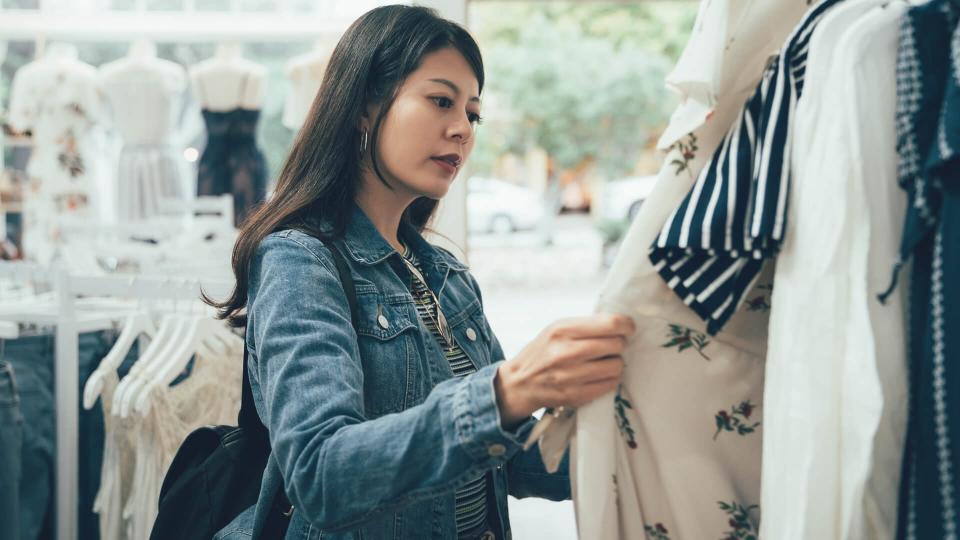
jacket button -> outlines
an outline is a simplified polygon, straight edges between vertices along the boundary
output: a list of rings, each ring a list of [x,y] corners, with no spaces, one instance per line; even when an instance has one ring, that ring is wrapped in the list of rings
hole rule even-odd
[[[477,337],[477,333],[476,332],[473,328],[467,328],[466,333],[466,337],[471,341],[476,341]]]
[[[486,531],[480,536],[480,540],[496,540],[496,538],[493,532],[491,531]]]
[[[498,457],[502,456],[506,453],[506,449],[504,445],[500,444],[493,444],[488,447],[488,454],[493,457]]]
[[[379,325],[384,329],[390,328],[389,327],[389,322],[387,318],[383,315],[382,314],[378,316],[377,320]]]

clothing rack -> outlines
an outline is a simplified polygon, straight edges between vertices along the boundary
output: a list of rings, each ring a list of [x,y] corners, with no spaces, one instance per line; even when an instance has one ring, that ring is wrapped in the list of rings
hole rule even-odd
[[[199,299],[201,291],[224,298],[231,291],[233,284],[229,282],[204,282],[183,278],[127,276],[71,276],[66,270],[44,268],[34,264],[18,262],[2,262],[0,266],[0,280],[51,284],[54,288],[58,301],[58,310],[54,320],[34,314],[18,314],[0,318],[17,323],[45,322],[55,324],[55,365],[54,370],[56,414],[56,540],[77,540],[79,406],[79,332],[111,328],[124,317],[119,311],[105,318],[99,325],[83,324],[78,312],[77,299],[86,296],[102,296],[143,300],[157,300],[190,301]]]

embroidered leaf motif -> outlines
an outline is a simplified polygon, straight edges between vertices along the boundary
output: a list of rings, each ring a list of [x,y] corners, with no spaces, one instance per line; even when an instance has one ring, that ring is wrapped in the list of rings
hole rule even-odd
[[[749,423],[750,418],[756,407],[748,399],[739,404],[732,406],[730,412],[723,410],[719,411],[715,416],[715,421],[717,429],[713,437],[714,441],[722,431],[734,432],[741,436],[744,436],[754,432],[762,424],[759,422]]]
[[[744,506],[735,502],[729,503],[718,501],[719,506],[729,517],[728,523],[731,529],[723,534],[725,535],[719,540],[758,540],[757,532],[749,518],[750,512],[758,509],[758,505]]]
[[[622,385],[618,387],[615,398],[616,421],[621,434],[627,442],[628,447],[632,449],[637,449],[637,444],[635,438],[635,432],[631,426],[626,415],[626,409],[632,409],[632,404],[622,396]]]
[[[697,141],[697,136],[693,133],[689,133],[686,137],[686,142],[682,139],[671,145],[670,149],[677,148],[680,153],[680,157],[672,160],[671,163],[675,168],[675,174],[678,175],[689,168],[690,161],[694,159],[698,150]]]
[[[670,348],[677,347],[679,353],[691,348],[695,349],[700,356],[709,361],[710,359],[702,350],[710,344],[710,342],[706,335],[692,330],[679,325],[671,324],[669,327],[669,341],[662,345],[663,348]]]
[[[644,524],[644,530],[648,539],[651,540],[670,540],[669,536],[669,532],[663,524],[659,522],[653,525]]]

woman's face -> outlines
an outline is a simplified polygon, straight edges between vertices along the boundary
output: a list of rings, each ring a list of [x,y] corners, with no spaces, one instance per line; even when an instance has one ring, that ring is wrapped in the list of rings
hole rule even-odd
[[[400,87],[394,103],[382,122],[377,149],[381,171],[387,181],[399,195],[414,199],[424,196],[438,200],[444,196],[472,150],[474,143],[474,129],[480,118],[479,84],[471,68],[463,56],[455,48],[444,48],[425,56],[419,68],[410,74]]]

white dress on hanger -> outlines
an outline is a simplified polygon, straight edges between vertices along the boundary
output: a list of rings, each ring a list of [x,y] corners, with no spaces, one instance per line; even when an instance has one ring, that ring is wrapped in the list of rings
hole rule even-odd
[[[136,418],[122,418],[109,413],[120,380],[115,370],[104,375],[101,396],[101,407],[104,412],[105,438],[101,472],[100,487],[95,498],[93,510],[99,517],[99,530],[101,540],[124,540],[128,538],[123,516],[123,508],[131,493],[134,472],[137,426]]]
[[[238,417],[241,398],[243,340],[238,338],[223,358],[196,356],[190,375],[180,383],[160,390],[152,397],[153,402],[146,417],[141,419],[137,431],[137,456],[131,496],[126,503],[123,514],[128,526],[128,539],[148,538],[158,511],[158,502],[163,479],[180,445],[190,432],[205,425],[234,425]]]
[[[27,168],[29,183],[23,193],[23,250],[26,258],[44,264],[48,263],[57,255],[57,245],[63,241],[64,230],[59,223],[60,218],[98,219],[96,198],[104,186],[106,146],[100,129],[104,119],[104,103],[96,68],[77,60],[77,49],[65,44],[50,44],[44,56],[18,70],[13,77],[8,123],[18,132],[32,132],[33,148]]]
[[[906,424],[907,384],[903,286],[894,291],[884,307],[875,296],[887,288],[898,251],[906,201],[896,179],[896,65],[899,21],[908,4],[890,3],[882,9],[883,0],[854,0],[841,3],[825,17],[812,36],[807,67],[807,89],[798,104],[794,135],[794,183],[788,206],[791,223],[776,265],[776,287],[773,294],[766,379],[761,538],[784,540],[814,538],[826,540],[882,539],[895,537],[901,461]]]
[[[620,390],[586,405],[570,416],[547,421],[540,447],[549,468],[557,465],[569,441],[571,452],[571,472],[579,537],[599,540],[640,539],[663,540],[724,538],[732,534],[756,535],[759,513],[763,378],[771,279],[770,264],[748,296],[748,306],[735,315],[716,337],[705,335],[705,324],[668,287],[650,262],[648,251],[670,213],[683,200],[761,78],[769,55],[776,52],[808,7],[802,3],[782,1],[761,3],[707,0],[702,3],[695,30],[684,54],[671,76],[683,98],[661,142],[669,147],[656,187],[633,222],[602,291],[597,310],[632,315],[638,329],[625,350],[626,368]]]
[[[195,356],[188,376],[175,385],[156,389],[151,396],[151,405],[145,417],[135,413],[126,419],[111,415],[105,423],[106,442],[101,475],[101,486],[96,498],[95,509],[100,515],[102,540],[136,540],[149,538],[157,514],[160,491],[165,474],[182,442],[190,432],[205,425],[235,425],[239,410],[242,376],[242,339],[238,337],[223,357]],[[103,406],[105,411],[110,411],[117,380],[104,379]]]
[[[168,199],[174,202],[185,200],[192,191],[186,188],[186,163],[176,139],[187,86],[187,72],[177,64],[134,49],[129,56],[102,66],[101,73],[104,91],[113,116],[113,125],[124,141],[117,170],[117,215],[121,221],[140,220],[160,213],[163,200]]]

